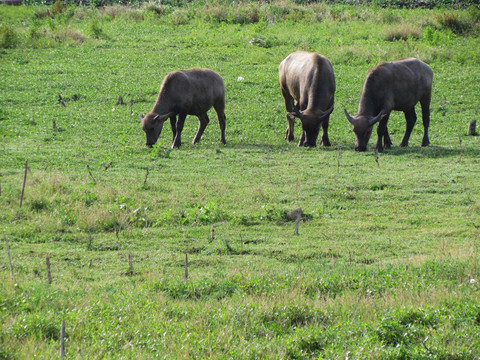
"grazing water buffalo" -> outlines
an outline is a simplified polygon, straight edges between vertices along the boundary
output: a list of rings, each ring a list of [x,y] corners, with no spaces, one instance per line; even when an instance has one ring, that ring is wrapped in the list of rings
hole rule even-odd
[[[215,72],[209,69],[196,69],[175,71],[166,75],[162,84],[156,101],[152,111],[145,115],[141,114],[142,127],[146,134],[146,145],[151,147],[155,144],[162,131],[163,125],[167,118],[169,117],[173,134],[173,141],[172,148],[181,147],[181,134],[184,124],[187,115],[196,115],[200,123],[198,131],[192,143],[198,143],[209,121],[207,111],[213,106],[217,114],[221,131],[221,140],[225,145],[225,122],[226,118],[224,113],[225,105],[225,94],[224,83],[221,77]]]
[[[331,146],[328,136],[329,117],[333,110],[334,106],[335,80],[333,68],[329,60],[323,56],[315,53],[301,51],[297,51],[286,57],[281,63],[279,67],[279,81],[287,112],[288,127],[286,131],[286,141],[294,141],[294,126],[296,117],[301,120],[303,131],[298,146],[316,146],[316,142],[321,125],[323,129],[322,140],[322,144],[326,146]]]
[[[369,72],[364,83],[357,115],[352,117],[344,110],[347,118],[353,126],[353,130],[355,134],[355,151],[365,151],[375,123],[379,122],[377,130],[378,138],[376,149],[381,153],[384,148],[390,148],[392,144],[387,127],[389,116],[392,110],[403,111],[406,119],[406,131],[400,146],[408,146],[409,139],[416,120],[415,106],[417,102],[421,103],[424,132],[422,146],[429,146],[428,128],[430,121],[430,106],[433,78],[433,71],[428,65],[415,58],[408,58],[386,63],[382,63]],[[381,143],[384,138],[384,145]]]

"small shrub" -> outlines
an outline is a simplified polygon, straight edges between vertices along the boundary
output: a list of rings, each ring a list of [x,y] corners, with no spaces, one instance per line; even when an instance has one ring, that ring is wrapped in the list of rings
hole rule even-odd
[[[181,223],[185,225],[190,224],[204,225],[211,224],[222,221],[228,220],[228,217],[214,202],[210,201],[204,205],[197,204],[191,207],[184,210],[181,216]]]
[[[227,22],[228,22],[229,18],[229,13],[227,7],[223,6],[219,4],[214,4],[216,5],[204,7],[203,14],[204,20],[214,23]]]
[[[454,34],[465,34],[471,31],[474,27],[474,23],[469,19],[462,18],[459,14],[450,12],[446,12],[441,14],[437,15],[437,19],[441,27],[447,29],[451,30]]]
[[[96,39],[105,38],[106,36],[104,33],[103,29],[99,21],[95,19],[91,21],[89,27],[89,31],[92,37]]]
[[[176,9],[170,16],[170,20],[173,25],[187,25],[190,21],[189,15],[187,10],[180,9]]]
[[[47,210],[51,207],[50,206],[49,202],[45,199],[34,199],[30,204],[31,211],[32,210],[38,212],[42,211],[43,210]]]
[[[35,17],[38,19],[42,19],[48,17],[52,16],[51,15],[50,9],[46,8],[42,9],[40,9],[35,13]]]
[[[15,29],[11,26],[6,26],[0,27],[0,48],[14,48],[18,46],[19,42],[19,37]]]
[[[260,15],[258,10],[256,7],[250,6],[252,7],[244,8],[240,8],[235,14],[233,20],[233,22],[238,24],[257,23],[260,19]]]
[[[159,16],[162,16],[170,12],[171,7],[164,5],[159,5],[155,3],[148,3],[145,7],[145,11],[150,12],[152,12]]]
[[[480,9],[477,7],[472,5],[472,6],[469,7],[467,12],[472,21],[476,22],[480,22]]]
[[[301,329],[296,332],[294,337],[290,338],[287,342],[287,351],[286,349],[287,358],[292,359],[321,358],[321,353],[331,341],[327,333],[322,330],[324,329],[312,328]]]
[[[66,6],[64,5],[63,1],[59,0],[55,0],[57,1],[52,5],[51,11],[52,15],[56,15],[61,14],[66,10]]]

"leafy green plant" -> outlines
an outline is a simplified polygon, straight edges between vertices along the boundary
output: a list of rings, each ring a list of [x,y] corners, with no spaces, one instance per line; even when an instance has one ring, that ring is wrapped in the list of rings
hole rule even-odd
[[[20,40],[19,36],[17,32],[12,26],[8,25],[3,25],[5,26],[0,27],[0,48],[8,49],[9,48],[14,48],[18,46]]]
[[[101,24],[97,19],[94,19],[90,22],[89,27],[89,32],[92,37],[96,39],[106,38],[106,34],[104,32],[103,28]]]

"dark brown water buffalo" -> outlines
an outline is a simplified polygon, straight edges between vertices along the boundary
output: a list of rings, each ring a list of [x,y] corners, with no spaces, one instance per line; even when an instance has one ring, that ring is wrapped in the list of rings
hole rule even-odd
[[[323,56],[315,53],[301,51],[297,51],[286,57],[281,63],[279,67],[279,81],[287,112],[288,127],[286,131],[286,141],[294,141],[294,126],[296,117],[301,120],[303,131],[298,146],[316,146],[316,142],[321,126],[323,129],[322,140],[322,144],[326,146],[331,146],[328,136],[329,117],[333,110],[334,106],[335,80],[333,68],[329,60]]]
[[[221,131],[221,140],[225,145],[225,124],[226,118],[224,113],[225,105],[225,92],[224,83],[221,77],[215,72],[209,69],[202,69],[196,68],[194,69],[174,71],[166,75],[162,84],[156,101],[152,111],[145,115],[141,114],[142,127],[146,134],[146,146],[153,146],[156,142],[161,133],[165,121],[169,117],[173,134],[173,141],[172,148],[181,147],[181,134],[184,124],[187,115],[196,115],[200,122],[198,131],[192,143],[198,143],[209,121],[207,111],[213,106],[217,114]]]
[[[406,119],[406,131],[400,146],[408,146],[409,139],[416,120],[415,104],[421,102],[424,131],[422,146],[429,146],[428,128],[430,121],[430,108],[433,78],[433,71],[428,65],[415,58],[408,58],[386,63],[381,63],[369,72],[364,83],[357,115],[352,117],[344,109],[347,119],[352,123],[355,136],[355,151],[365,151],[375,123],[379,122],[377,130],[378,138],[376,149],[381,153],[384,148],[390,148],[392,144],[387,127],[389,116],[392,110],[403,111]]]

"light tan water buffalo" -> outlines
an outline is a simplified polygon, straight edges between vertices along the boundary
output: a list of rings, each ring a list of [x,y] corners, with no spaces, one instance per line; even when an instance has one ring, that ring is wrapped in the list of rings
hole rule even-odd
[[[326,146],[331,146],[328,136],[329,117],[334,108],[335,78],[333,68],[329,60],[324,56],[314,53],[302,51],[297,51],[286,57],[281,63],[279,67],[279,81],[287,112],[288,127],[286,131],[286,140],[290,142],[294,140],[294,131],[295,117],[301,120],[303,131],[298,146],[316,146],[316,142],[321,126],[323,129],[322,139],[321,143]]]
[[[422,146],[429,146],[428,128],[430,121],[430,105],[432,92],[433,72],[429,66],[416,58],[408,58],[386,63],[381,63],[369,72],[364,83],[357,115],[352,117],[344,110],[347,118],[352,125],[355,136],[355,151],[365,151],[375,123],[379,122],[377,130],[378,138],[376,149],[380,152],[391,147],[392,143],[388,133],[387,124],[391,110],[403,111],[406,119],[406,131],[400,146],[408,146],[409,139],[416,120],[415,106],[417,102],[421,103],[424,132]]]
[[[192,143],[199,142],[206,127],[209,122],[207,111],[213,106],[217,114],[221,132],[221,140],[225,145],[225,124],[226,118],[224,113],[225,105],[225,92],[224,83],[221,77],[215,72],[209,69],[202,69],[196,68],[194,69],[174,71],[166,75],[161,86],[158,96],[152,111],[145,115],[141,114],[142,127],[146,135],[146,145],[151,147],[155,144],[161,133],[165,121],[169,117],[173,134],[173,141],[172,148],[181,147],[181,134],[184,124],[187,115],[196,115],[200,122],[198,131]]]

